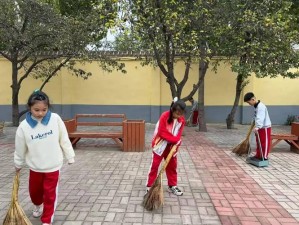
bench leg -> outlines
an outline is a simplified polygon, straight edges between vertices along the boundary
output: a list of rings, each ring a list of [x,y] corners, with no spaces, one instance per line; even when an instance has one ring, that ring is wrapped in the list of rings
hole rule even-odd
[[[292,139],[290,145],[296,147],[299,151],[299,142],[298,144],[294,141]]]
[[[283,139],[279,139],[275,140],[275,142],[274,139],[271,141],[274,141],[271,145],[271,151],[272,149],[272,148],[276,145],[281,141],[283,140],[291,146],[291,150],[299,150],[299,143],[296,142],[292,140]],[[299,151],[297,151],[298,152],[299,154]]]
[[[275,142],[273,138],[273,142],[274,141],[271,145],[271,149],[281,141],[281,139],[275,140]]]
[[[113,138],[113,139],[117,145],[118,144],[121,148],[122,150],[123,148],[123,139],[121,138]]]
[[[295,141],[294,142],[291,146],[290,149],[291,151],[296,153],[299,154],[299,140]]]
[[[295,141],[291,140],[285,140],[289,145],[295,147],[299,150],[299,146]]]
[[[70,138],[70,140],[73,146],[75,147],[77,142],[82,138]]]

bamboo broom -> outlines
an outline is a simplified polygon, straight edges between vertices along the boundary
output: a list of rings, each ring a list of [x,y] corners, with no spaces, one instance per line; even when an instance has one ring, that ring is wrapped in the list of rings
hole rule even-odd
[[[164,203],[163,191],[162,184],[162,175],[166,168],[171,158],[176,151],[177,149],[177,145],[174,145],[170,151],[165,161],[161,170],[160,171],[158,176],[155,181],[153,185],[149,190],[148,192],[144,197],[143,203],[142,204],[145,209],[149,211],[151,211],[160,208]]]
[[[232,152],[235,153],[240,156],[247,154],[248,154],[250,148],[250,144],[249,139],[250,139],[250,135],[255,125],[255,124],[256,123],[252,122],[247,134],[246,138],[239,144],[232,149]]]
[[[9,209],[3,222],[3,225],[32,225],[32,224],[26,216],[26,215],[21,207],[18,202],[18,198],[19,182],[19,172],[17,172],[14,178],[13,186],[12,197]]]

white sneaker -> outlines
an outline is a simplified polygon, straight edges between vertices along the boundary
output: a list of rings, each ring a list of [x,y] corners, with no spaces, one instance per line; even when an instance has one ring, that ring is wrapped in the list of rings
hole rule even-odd
[[[178,196],[182,196],[183,194],[183,192],[176,186],[171,186],[173,187],[168,187],[168,191]]]
[[[43,211],[43,205],[39,205],[39,206],[34,205],[34,208],[32,212],[33,216],[33,217],[37,218],[41,216]]]
[[[151,187],[146,187],[146,190],[144,196],[147,194]]]
[[[52,224],[44,223],[41,225],[50,225]]]

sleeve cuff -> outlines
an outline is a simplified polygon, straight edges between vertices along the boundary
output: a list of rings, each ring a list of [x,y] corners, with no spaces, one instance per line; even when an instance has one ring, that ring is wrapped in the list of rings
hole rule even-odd
[[[22,169],[22,166],[18,165],[15,164],[15,168]]]
[[[69,164],[73,164],[75,162],[74,158],[72,158],[68,160],[68,162]]]

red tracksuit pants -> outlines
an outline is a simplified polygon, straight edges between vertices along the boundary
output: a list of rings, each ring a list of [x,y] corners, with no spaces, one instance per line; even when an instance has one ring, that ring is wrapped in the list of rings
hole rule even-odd
[[[267,128],[262,128],[258,130],[258,133],[260,138],[261,146],[263,154],[264,159],[268,159],[268,155],[270,151],[271,145],[271,127]],[[256,135],[256,140],[257,146],[256,153],[255,157],[261,159],[262,157],[260,149],[258,142],[258,138]]]
[[[192,119],[192,125],[197,125],[198,123],[198,111],[197,110],[193,112]]]
[[[53,222],[54,214],[56,206],[57,200],[58,183],[59,177],[59,171],[57,171],[46,173],[37,172],[30,170],[29,181],[29,189],[30,197],[34,205],[39,205],[43,204],[43,212],[41,218],[42,223],[49,223],[49,224]]]
[[[147,183],[147,187],[151,187],[155,181],[157,177],[160,164],[164,157],[164,159],[166,159],[171,149],[171,146],[173,145],[167,145],[167,146],[162,155],[160,156],[154,152],[152,154],[152,160],[149,173],[148,176]],[[169,163],[166,168],[166,174],[169,186],[177,186],[177,156],[175,156],[170,159]]]

